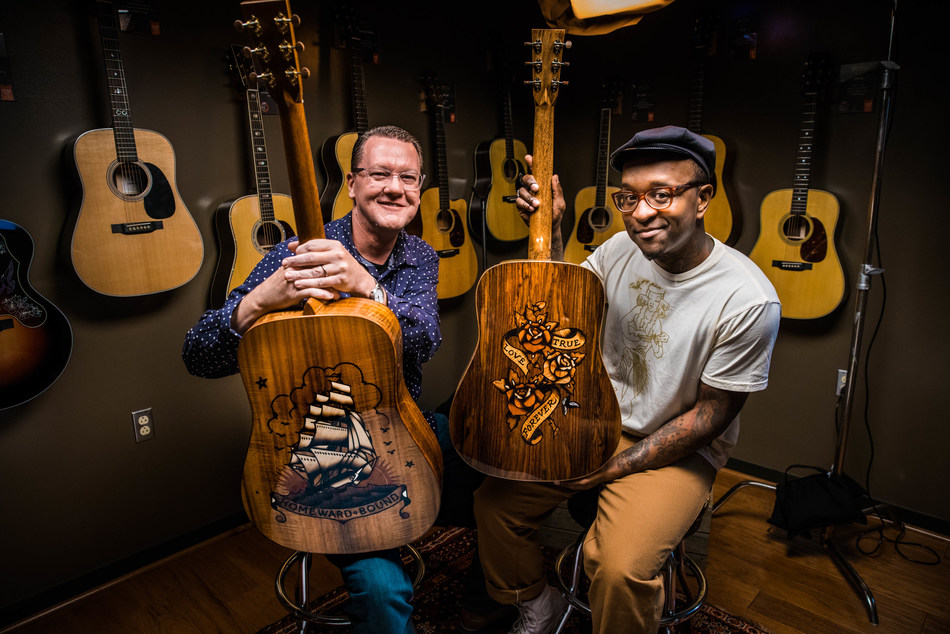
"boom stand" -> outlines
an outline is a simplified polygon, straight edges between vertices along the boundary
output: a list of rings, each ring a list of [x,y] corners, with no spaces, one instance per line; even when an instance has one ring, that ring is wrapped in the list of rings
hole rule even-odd
[[[854,380],[857,375],[863,329],[871,276],[882,273],[883,269],[875,268],[871,266],[876,229],[885,145],[891,117],[892,99],[898,65],[889,60],[880,62],[883,68],[881,85],[882,99],[868,220],[868,227],[864,262],[861,266],[857,284],[857,293],[848,368],[844,388],[844,403],[841,422],[838,429],[834,461],[828,473],[841,476],[842,472],[854,397]],[[821,543],[839,569],[863,600],[870,622],[875,625],[879,623],[875,601],[870,589],[847,560],[838,552],[832,541],[833,527],[823,529]],[[712,507],[712,513],[716,513],[723,504],[739,489],[749,486],[775,491],[775,485],[756,481],[743,481],[730,488]]]

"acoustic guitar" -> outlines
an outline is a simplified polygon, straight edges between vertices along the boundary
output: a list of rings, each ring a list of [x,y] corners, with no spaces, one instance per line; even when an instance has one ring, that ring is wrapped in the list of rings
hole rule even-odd
[[[528,234],[528,228],[521,218],[514,203],[518,176],[528,172],[524,157],[527,152],[525,144],[521,140],[514,138],[509,81],[507,65],[502,64],[501,80],[503,136],[488,142],[478,143],[475,154],[475,185],[472,189],[478,194],[484,188],[484,195],[473,195],[470,210],[472,227],[480,229],[483,223],[492,237],[500,241],[517,241],[525,239]]]
[[[824,56],[812,56],[806,64],[803,74],[804,93],[802,123],[795,165],[793,188],[773,191],[762,201],[760,211],[760,234],[749,256],[763,271],[773,284],[782,304],[782,317],[794,319],[816,319],[829,314],[842,303],[845,289],[844,273],[833,242],[840,206],[834,195],[826,191],[809,188],[820,92],[828,63]]]
[[[34,242],[26,230],[12,222],[0,219],[0,411],[27,402],[45,391],[61,376],[71,356],[73,337],[70,325],[63,313],[30,285],[29,272],[34,253]]]
[[[692,41],[693,55],[693,73],[691,83],[691,93],[687,128],[696,134],[700,134],[714,143],[716,155],[715,173],[717,180],[716,194],[711,200],[704,217],[704,225],[706,232],[715,237],[724,243],[728,242],[733,231],[733,214],[723,182],[723,175],[726,158],[726,145],[720,137],[703,133],[702,120],[706,62],[709,52],[714,49],[715,28],[718,22],[718,15],[714,12],[707,12],[696,19]]]
[[[190,281],[199,270],[203,257],[203,244],[199,229],[177,191],[174,149],[165,137],[153,131],[133,128],[123,65],[118,45],[116,20],[112,3],[107,0],[97,0],[99,22],[113,127],[85,132],[74,142],[73,153],[82,187],[82,201],[70,244],[71,260],[78,276],[89,288],[104,295],[121,296],[145,295],[173,289]]]
[[[552,193],[549,185],[553,171],[553,108],[561,86],[560,72],[565,41],[565,30],[534,29],[532,35],[530,61],[535,108],[533,171],[540,186],[540,208],[530,217],[528,246],[529,260],[508,260],[488,269],[481,277],[476,292],[476,311],[479,336],[475,352],[461,380],[450,413],[450,435],[462,458],[473,467],[492,476],[516,480],[551,481],[578,478],[593,472],[611,457],[620,439],[621,426],[618,402],[603,363],[600,345],[605,296],[601,282],[591,270],[567,262],[551,262]]]
[[[242,495],[245,508],[254,526],[275,543],[300,551],[324,553],[355,553],[396,547],[420,538],[433,524],[438,510],[442,470],[441,454],[435,437],[405,386],[402,373],[402,336],[399,321],[387,307],[368,299],[349,298],[326,303],[310,300],[302,311],[281,311],[263,316],[247,331],[238,348],[239,368],[252,411],[252,430],[243,472]],[[251,36],[251,48],[262,71],[256,77],[266,82],[278,105],[299,237],[303,240],[325,237],[302,96],[302,80],[310,74],[297,59],[303,47],[294,33],[300,18],[292,14],[288,0],[249,0],[241,3],[244,19],[234,25]]]
[[[359,136],[368,130],[368,117],[365,96],[365,83],[363,65],[363,60],[373,41],[373,33],[356,19],[351,6],[347,4],[340,16],[344,29],[344,38],[349,55],[352,96],[352,115],[356,131],[340,133],[325,140],[321,147],[319,162],[327,184],[321,200],[322,207],[330,211],[330,219],[335,220],[341,218],[352,210],[354,202],[350,199],[345,175],[350,172],[352,167],[352,151]]]
[[[460,296],[473,287],[478,277],[478,268],[476,254],[468,232],[467,223],[467,203],[461,199],[450,200],[446,152],[445,121],[449,113],[448,95],[434,74],[427,74],[422,77],[425,90],[427,108],[430,113],[436,145],[436,159],[433,176],[436,186],[428,188],[422,193],[418,215],[421,226],[420,236],[435,250],[440,259],[437,292],[439,300]]]
[[[576,195],[574,204],[575,216],[575,226],[564,248],[564,260],[579,265],[599,246],[614,234],[626,230],[622,217],[613,200],[609,195],[620,188],[608,186],[608,166],[610,139],[611,117],[619,102],[619,86],[614,82],[604,84],[604,92],[600,110],[600,121],[597,157],[596,186],[582,188]]]
[[[293,226],[293,203],[289,195],[272,192],[269,163],[260,93],[256,82],[249,79],[252,75],[256,78],[253,63],[238,46],[232,46],[233,67],[245,90],[256,193],[225,201],[215,211],[215,224],[220,250],[219,260],[211,287],[211,305],[221,307],[229,293],[246,279],[253,269],[268,252],[287,238],[296,235]]]

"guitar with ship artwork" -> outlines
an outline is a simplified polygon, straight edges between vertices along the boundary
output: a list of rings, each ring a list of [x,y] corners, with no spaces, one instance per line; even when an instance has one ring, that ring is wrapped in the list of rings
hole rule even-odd
[[[255,321],[238,345],[238,365],[252,413],[251,433],[243,470],[242,501],[252,523],[267,538],[287,548],[312,553],[355,553],[399,547],[422,537],[436,520],[441,486],[442,461],[437,439],[405,386],[402,366],[402,332],[400,322],[389,307],[369,299],[351,297],[327,302],[311,299],[300,309],[272,312]],[[297,228],[301,241],[326,238],[302,94],[309,71],[298,63],[303,46],[295,33],[300,18],[292,13],[288,0],[247,0],[241,3],[243,19],[234,25],[249,36],[255,60],[278,107]]]
[[[12,222],[0,219],[0,410],[16,406],[32,399],[46,390],[61,376],[71,356],[73,338],[70,325],[63,313],[30,285],[29,272],[34,253],[34,242],[26,230]]]
[[[344,216],[352,210],[353,202],[349,195],[346,178],[352,167],[352,154],[354,146],[359,136],[368,130],[368,118],[365,94],[364,58],[376,48],[374,33],[357,19],[351,7],[347,5],[339,16],[343,27],[343,39],[349,55],[352,96],[352,114],[355,130],[339,134],[326,139],[321,147],[319,164],[324,175],[326,184],[321,200],[321,207],[329,212],[330,219],[335,220]]]
[[[717,183],[716,192],[710,203],[704,216],[705,231],[726,244],[733,234],[734,220],[733,213],[723,182],[723,175],[726,158],[726,145],[720,137],[703,133],[702,121],[706,63],[710,52],[715,50],[716,27],[718,23],[718,13],[713,11],[705,13],[696,19],[692,41],[693,59],[693,71],[691,83],[691,95],[687,128],[694,133],[700,134],[714,143],[716,155],[715,173]]]
[[[200,231],[177,191],[174,149],[165,137],[153,131],[133,128],[123,65],[118,45],[117,22],[112,1],[97,0],[99,23],[113,127],[89,131],[77,138],[72,148],[82,188],[82,202],[71,238],[70,251],[72,263],[81,281],[94,291],[111,296],[145,295],[173,289],[190,281],[199,270],[203,257],[203,245]]]
[[[527,152],[525,144],[521,140],[514,138],[509,75],[506,64],[502,63],[499,75],[501,84],[503,136],[492,141],[480,143],[475,150],[475,183],[473,190],[484,194],[473,196],[470,208],[470,217],[473,230],[485,226],[492,237],[500,241],[518,241],[528,237],[528,228],[518,212],[514,202],[518,176],[529,172],[524,159]]]
[[[842,303],[845,289],[844,273],[833,242],[839,211],[838,201],[832,193],[809,187],[820,93],[828,73],[829,62],[826,56],[811,56],[806,64],[803,74],[803,114],[794,174],[794,188],[773,191],[762,201],[760,211],[760,234],[749,256],[763,271],[772,283],[781,301],[783,317],[794,319],[816,319],[829,314]]]
[[[256,193],[230,200],[221,204],[215,212],[215,223],[220,249],[219,260],[211,287],[211,306],[221,306],[230,292],[245,281],[253,269],[268,252],[287,238],[296,235],[293,225],[293,203],[289,195],[272,192],[267,148],[258,78],[252,60],[248,58],[241,47],[234,45],[232,49],[232,65],[245,90]]]
[[[436,75],[430,73],[422,77],[425,93],[426,107],[430,114],[436,143],[436,160],[433,176],[436,186],[423,191],[415,225],[421,224],[421,237],[434,248],[440,259],[437,293],[439,300],[460,296],[472,288],[479,276],[475,250],[470,238],[467,225],[467,204],[463,199],[450,200],[446,150],[445,122],[451,115],[449,92],[441,85]]]
[[[553,201],[551,187],[541,187],[537,197],[541,204],[529,221],[528,260],[507,260],[485,271],[476,290],[476,314],[479,334],[475,352],[459,384],[449,415],[451,438],[460,456],[473,468],[495,477],[529,481],[569,480],[592,473],[611,457],[620,439],[621,425],[618,401],[602,360],[600,345],[606,294],[599,278],[587,268],[572,263],[551,261]],[[569,46],[563,29],[534,29],[529,44],[531,48],[532,88],[535,104],[533,174],[539,183],[550,183],[553,173],[553,108],[561,87],[567,83],[560,80],[563,51]]]
[[[614,234],[626,230],[621,216],[610,194],[620,189],[608,186],[608,165],[610,140],[611,118],[612,112],[620,106],[620,86],[618,82],[609,82],[604,84],[604,92],[600,110],[600,119],[597,158],[596,185],[581,189],[576,195],[574,204],[575,216],[575,226],[564,248],[564,261],[580,264],[599,246]]]

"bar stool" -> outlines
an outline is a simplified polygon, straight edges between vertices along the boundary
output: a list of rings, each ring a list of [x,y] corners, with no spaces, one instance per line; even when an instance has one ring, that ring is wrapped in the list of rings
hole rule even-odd
[[[680,542],[670,553],[661,571],[663,582],[665,601],[659,631],[665,634],[672,634],[676,626],[685,623],[702,607],[707,595],[707,584],[702,569],[686,553],[685,540],[697,531],[709,506],[709,498],[706,503]],[[585,596],[583,570],[583,544],[586,533],[585,529],[574,543],[567,546],[558,556],[555,563],[555,575],[558,586],[568,604],[553,634],[560,634],[575,609],[590,615],[591,611]],[[576,500],[580,494],[568,501],[569,511],[576,521],[587,529],[592,524],[596,511],[596,497]],[[563,572],[567,561],[571,561],[570,580],[565,579]]]
[[[286,560],[279,571],[275,581],[275,589],[279,601],[288,611],[301,620],[299,632],[306,632],[308,623],[336,626],[344,626],[352,624],[347,617],[321,614],[305,609],[309,600],[308,579],[312,553],[300,551],[295,551]],[[418,586],[425,574],[425,565],[421,553],[411,543],[403,546],[409,553],[416,564],[416,573],[412,580],[412,584],[414,588]],[[287,595],[284,586],[286,577],[293,566],[299,561],[298,598],[296,602]]]

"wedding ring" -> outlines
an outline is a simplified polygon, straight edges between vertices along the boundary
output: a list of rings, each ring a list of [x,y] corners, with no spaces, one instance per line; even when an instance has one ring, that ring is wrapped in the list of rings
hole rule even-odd
[[[320,266],[322,273],[322,277],[326,277],[327,275],[327,273],[324,265],[320,265]]]

